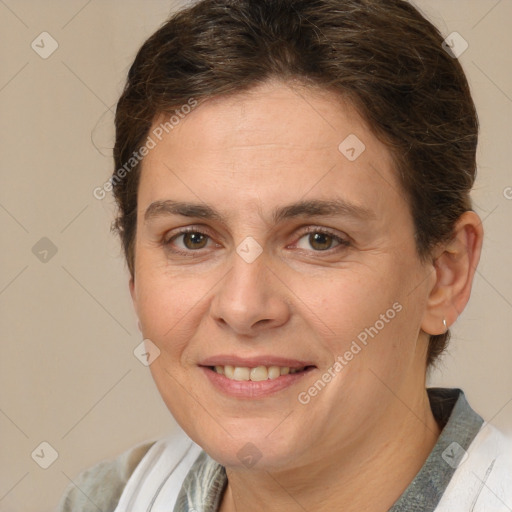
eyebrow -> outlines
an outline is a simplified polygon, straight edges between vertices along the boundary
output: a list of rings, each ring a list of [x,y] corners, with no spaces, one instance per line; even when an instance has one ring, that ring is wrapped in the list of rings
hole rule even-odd
[[[272,218],[275,225],[285,220],[300,217],[339,216],[347,217],[362,221],[369,221],[377,218],[375,212],[363,206],[357,205],[340,198],[329,200],[315,200],[301,201],[277,208],[272,213]],[[206,204],[185,202],[169,200],[152,202],[145,211],[144,218],[145,222],[157,217],[171,215],[175,215],[219,221],[226,224],[226,218],[219,212]]]

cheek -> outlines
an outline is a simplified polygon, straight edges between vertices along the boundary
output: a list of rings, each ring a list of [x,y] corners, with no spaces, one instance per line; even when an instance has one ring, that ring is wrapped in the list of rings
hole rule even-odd
[[[198,317],[203,313],[204,304],[201,299],[205,296],[208,287],[199,279],[191,277],[180,277],[161,271],[159,272],[140,272],[138,276],[137,289],[137,308],[143,331],[144,336],[150,339],[159,346],[161,350],[169,349],[177,344],[190,333],[190,326],[198,321]]]
[[[299,285],[294,290],[301,299],[302,309],[300,315],[307,319],[317,337],[317,343],[323,345],[331,360],[340,362],[344,366],[341,371],[342,377],[332,389],[342,385],[344,389],[362,390],[371,383],[375,383],[375,376],[367,371],[370,369],[392,381],[396,375],[402,374],[401,368],[408,365],[414,355],[416,335],[415,325],[410,325],[410,314],[415,311],[407,291],[401,284],[406,277],[393,270],[393,264],[377,267],[360,267],[329,272],[329,279],[301,280]]]
[[[296,302],[303,306],[303,315],[309,318],[318,326],[321,331],[335,338],[346,341],[355,337],[367,327],[379,320],[381,314],[385,314],[399,298],[398,287],[391,276],[390,272],[378,272],[373,269],[362,265],[357,268],[330,270],[324,275],[314,279],[298,279],[293,289],[296,294],[301,300]]]

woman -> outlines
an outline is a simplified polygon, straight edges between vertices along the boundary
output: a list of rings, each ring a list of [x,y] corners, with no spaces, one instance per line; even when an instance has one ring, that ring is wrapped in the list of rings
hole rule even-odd
[[[425,389],[426,371],[445,349],[452,326],[468,302],[483,240],[482,222],[471,207],[470,192],[476,175],[477,116],[464,73],[451,46],[413,6],[403,0],[203,0],[176,14],[143,44],[132,66],[116,112],[115,171],[111,180],[119,210],[116,222],[131,275],[130,290],[146,346],[145,356],[161,396],[184,432],[177,436],[134,448],[115,461],[103,463],[83,473],[63,499],[60,510],[251,512],[265,510],[423,511],[512,510],[512,443],[471,409],[460,389]]]

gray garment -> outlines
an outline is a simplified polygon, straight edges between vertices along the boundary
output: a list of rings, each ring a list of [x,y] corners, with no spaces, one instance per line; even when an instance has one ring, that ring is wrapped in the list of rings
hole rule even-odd
[[[435,446],[421,469],[409,486],[388,512],[429,512],[434,511],[447,487],[464,452],[454,447],[451,443],[457,443],[466,451],[482,426],[484,421],[469,405],[461,389],[429,388],[428,393],[432,412],[438,423],[443,430]]]
[[[388,512],[434,512],[457,466],[458,460],[451,462],[450,457],[463,452],[459,450],[454,452],[450,445],[455,441],[466,451],[482,425],[483,420],[469,405],[461,389],[430,388],[427,390],[433,414],[442,431],[437,442],[422,468],[408,487]],[[204,512],[217,512],[220,505],[227,480],[225,469],[203,451],[190,470],[184,482],[173,512],[188,512],[192,510]],[[445,459],[450,460],[450,465]]]
[[[429,388],[427,390],[433,414],[442,430],[440,437],[422,468],[408,487],[388,512],[431,512],[435,510],[457,466],[456,453],[463,453],[450,447],[453,443],[457,443],[466,451],[483,424],[483,419],[470,407],[461,389]],[[81,473],[74,483],[70,484],[56,512],[114,512],[123,489],[136,466],[154,443],[148,443],[132,449],[113,461],[103,462]],[[184,481],[173,512],[217,512],[227,483],[227,477],[224,467],[215,461],[203,451],[193,464]]]

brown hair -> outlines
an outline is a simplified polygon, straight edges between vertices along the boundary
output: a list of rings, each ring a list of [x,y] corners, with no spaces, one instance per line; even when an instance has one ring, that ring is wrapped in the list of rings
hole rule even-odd
[[[155,119],[162,114],[171,113],[194,98],[197,102],[213,97],[241,92],[270,79],[293,80],[335,91],[349,99],[383,142],[389,147],[414,220],[417,252],[423,263],[430,259],[433,247],[452,238],[455,221],[472,206],[469,194],[476,176],[476,149],[478,134],[478,120],[466,78],[459,62],[442,47],[443,37],[409,2],[401,0],[203,0],[175,14],[142,45],[130,69],[126,85],[117,105],[116,118],[115,171],[111,180],[119,212],[113,227],[120,235],[130,272],[134,275],[134,244],[136,228],[137,193],[140,169],[139,162],[120,179],[117,173],[143,144]],[[430,336],[427,364],[432,364],[445,348],[450,338],[449,332]]]

